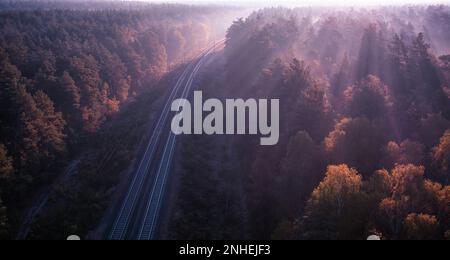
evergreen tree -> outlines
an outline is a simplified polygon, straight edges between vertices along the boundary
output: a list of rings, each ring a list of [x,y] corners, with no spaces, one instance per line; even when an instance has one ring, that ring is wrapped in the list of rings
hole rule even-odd
[[[6,147],[2,144],[0,144],[0,179],[7,178],[12,174],[14,169],[13,166],[12,162],[12,158],[8,156],[8,153]]]
[[[72,114],[76,112],[80,107],[80,103],[81,97],[80,91],[76,85],[74,80],[73,79],[67,71],[65,71],[59,80],[60,87],[62,91],[63,96],[61,101],[58,103],[62,103],[64,107],[61,109],[67,113]]]
[[[65,148],[65,140],[64,130],[65,122],[60,112],[55,112],[53,103],[47,95],[40,90],[33,96],[28,93],[23,89],[22,91],[22,102],[24,108],[20,118],[20,126],[19,131],[21,138],[21,156],[20,158],[22,165],[30,170],[35,167],[45,165],[50,165],[57,155],[62,153]]]
[[[385,49],[384,48],[384,41],[380,33],[375,25],[370,25],[365,31],[362,40],[361,48],[359,54],[358,60],[357,75],[357,79],[361,80],[365,78],[370,75],[382,76],[381,74],[383,70],[384,62]]]

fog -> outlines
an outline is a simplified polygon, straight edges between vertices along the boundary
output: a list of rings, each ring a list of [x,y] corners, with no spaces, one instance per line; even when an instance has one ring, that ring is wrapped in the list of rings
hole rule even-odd
[[[292,7],[297,6],[368,6],[385,5],[389,6],[398,5],[412,5],[435,4],[448,4],[448,1],[442,0],[366,0],[362,1],[358,0],[342,0],[338,1],[322,0],[271,0],[231,0],[227,1],[221,0],[212,1],[206,0],[141,0],[143,1],[159,3],[178,3],[201,4],[216,4],[233,5],[256,6],[262,7],[271,6],[288,6]]]

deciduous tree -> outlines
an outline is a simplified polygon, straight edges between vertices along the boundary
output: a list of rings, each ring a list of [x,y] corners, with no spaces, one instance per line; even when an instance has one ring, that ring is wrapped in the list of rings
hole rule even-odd
[[[367,195],[363,190],[363,185],[362,178],[355,169],[351,169],[346,165],[330,165],[325,178],[313,192],[307,206],[304,227],[304,236],[308,238],[348,239],[359,239],[363,238],[366,223],[368,216],[367,199]]]
[[[449,183],[450,173],[450,130],[447,130],[441,138],[438,146],[435,147],[432,152],[433,161],[436,168],[440,175],[439,177],[443,179],[447,184]]]
[[[407,216],[405,220],[404,226],[405,230],[405,237],[410,240],[428,240],[437,239],[438,229],[439,227],[438,220],[435,216],[424,214],[418,214],[412,213]]]

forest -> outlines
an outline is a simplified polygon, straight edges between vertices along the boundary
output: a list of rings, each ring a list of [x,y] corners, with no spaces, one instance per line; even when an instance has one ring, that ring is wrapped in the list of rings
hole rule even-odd
[[[450,9],[442,6],[422,7],[387,8],[322,11],[270,9],[257,12],[245,20],[236,21],[229,30],[227,37],[226,58],[227,78],[232,81],[243,80],[248,81],[248,93],[281,98],[281,145],[275,150],[254,146],[245,152],[253,158],[246,158],[248,201],[252,236],[256,238],[339,239],[363,239],[370,234],[378,234],[385,239],[442,239],[449,236],[450,204],[449,167],[450,107],[449,71],[450,22]],[[235,71],[235,62],[241,64],[241,70]]]
[[[57,178],[69,162],[84,152],[97,153],[102,159],[112,143],[123,133],[124,117],[131,121],[137,113],[145,125],[151,111],[121,115],[121,111],[137,100],[151,104],[162,94],[160,83],[165,76],[209,45],[217,35],[216,23],[223,8],[204,6],[129,4],[97,2],[72,3],[56,2],[27,2],[1,1],[0,6],[0,199],[0,238],[12,238],[17,231],[25,208],[29,207],[34,194]],[[98,169],[96,175],[88,168],[97,157],[91,154],[92,161],[86,165],[84,182],[94,185],[101,177],[107,184],[109,179],[115,180],[115,175]],[[96,199],[90,198],[93,209],[89,214],[95,215],[98,210]],[[104,199],[98,187],[92,196]],[[73,208],[79,210],[79,205],[88,203],[80,199]],[[130,139],[136,138],[128,128]],[[104,194],[111,186],[105,185]],[[70,212],[66,207],[58,210]],[[86,192],[85,187],[76,192]],[[109,170],[117,171],[117,167]],[[69,187],[59,187],[64,190]]]
[[[417,240],[450,238],[450,188],[449,184],[450,136],[450,26],[450,8],[443,6],[417,6],[338,9],[316,8],[268,8],[255,12],[247,18],[236,20],[228,31],[223,63],[224,73],[221,79],[207,79],[203,86],[205,92],[217,94],[210,85],[219,84],[223,97],[280,98],[280,143],[274,147],[261,147],[257,140],[246,137],[238,138],[229,145],[206,136],[203,142],[220,144],[217,149],[224,151],[233,149],[235,166],[230,169],[223,158],[219,168],[225,172],[219,173],[192,158],[201,148],[186,153],[184,172],[186,179],[178,199],[179,208],[174,217],[171,238],[256,239],[364,239],[374,234],[386,240],[406,239]],[[200,192],[198,186],[191,188],[195,182],[203,184]],[[205,221],[212,227],[204,231]],[[211,191],[211,186],[218,187],[219,191]],[[218,206],[226,201],[226,208]],[[187,202],[186,196],[191,200],[191,207]],[[236,186],[226,187],[234,181]]]
[[[132,166],[151,126],[156,120],[168,87],[174,85],[184,66],[212,42],[225,37],[225,48],[214,55],[214,61],[207,64],[194,86],[208,98],[280,99],[280,137],[277,146],[261,146],[259,138],[252,136],[183,136],[179,138],[173,163],[166,223],[161,238],[180,240],[230,239],[283,240],[363,240],[372,234],[386,240],[450,240],[450,7],[442,5],[426,6],[335,8],[263,8],[233,22],[227,20],[234,7],[214,6],[103,2],[0,1],[0,239],[66,239],[68,233],[92,239],[102,238],[100,225],[120,187],[120,183]],[[32,225],[23,225],[36,197],[49,189],[54,190]]]

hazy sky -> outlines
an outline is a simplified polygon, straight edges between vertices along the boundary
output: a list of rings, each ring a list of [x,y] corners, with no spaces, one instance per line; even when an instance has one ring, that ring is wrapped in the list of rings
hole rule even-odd
[[[450,0],[332,0],[334,1],[326,0],[258,0],[201,0],[142,0],[145,1],[156,2],[160,2],[193,3],[206,3],[229,4],[249,4],[249,3],[267,6],[287,5],[294,6],[292,5],[305,6],[345,6],[378,5],[393,5],[416,4],[450,4]]]

